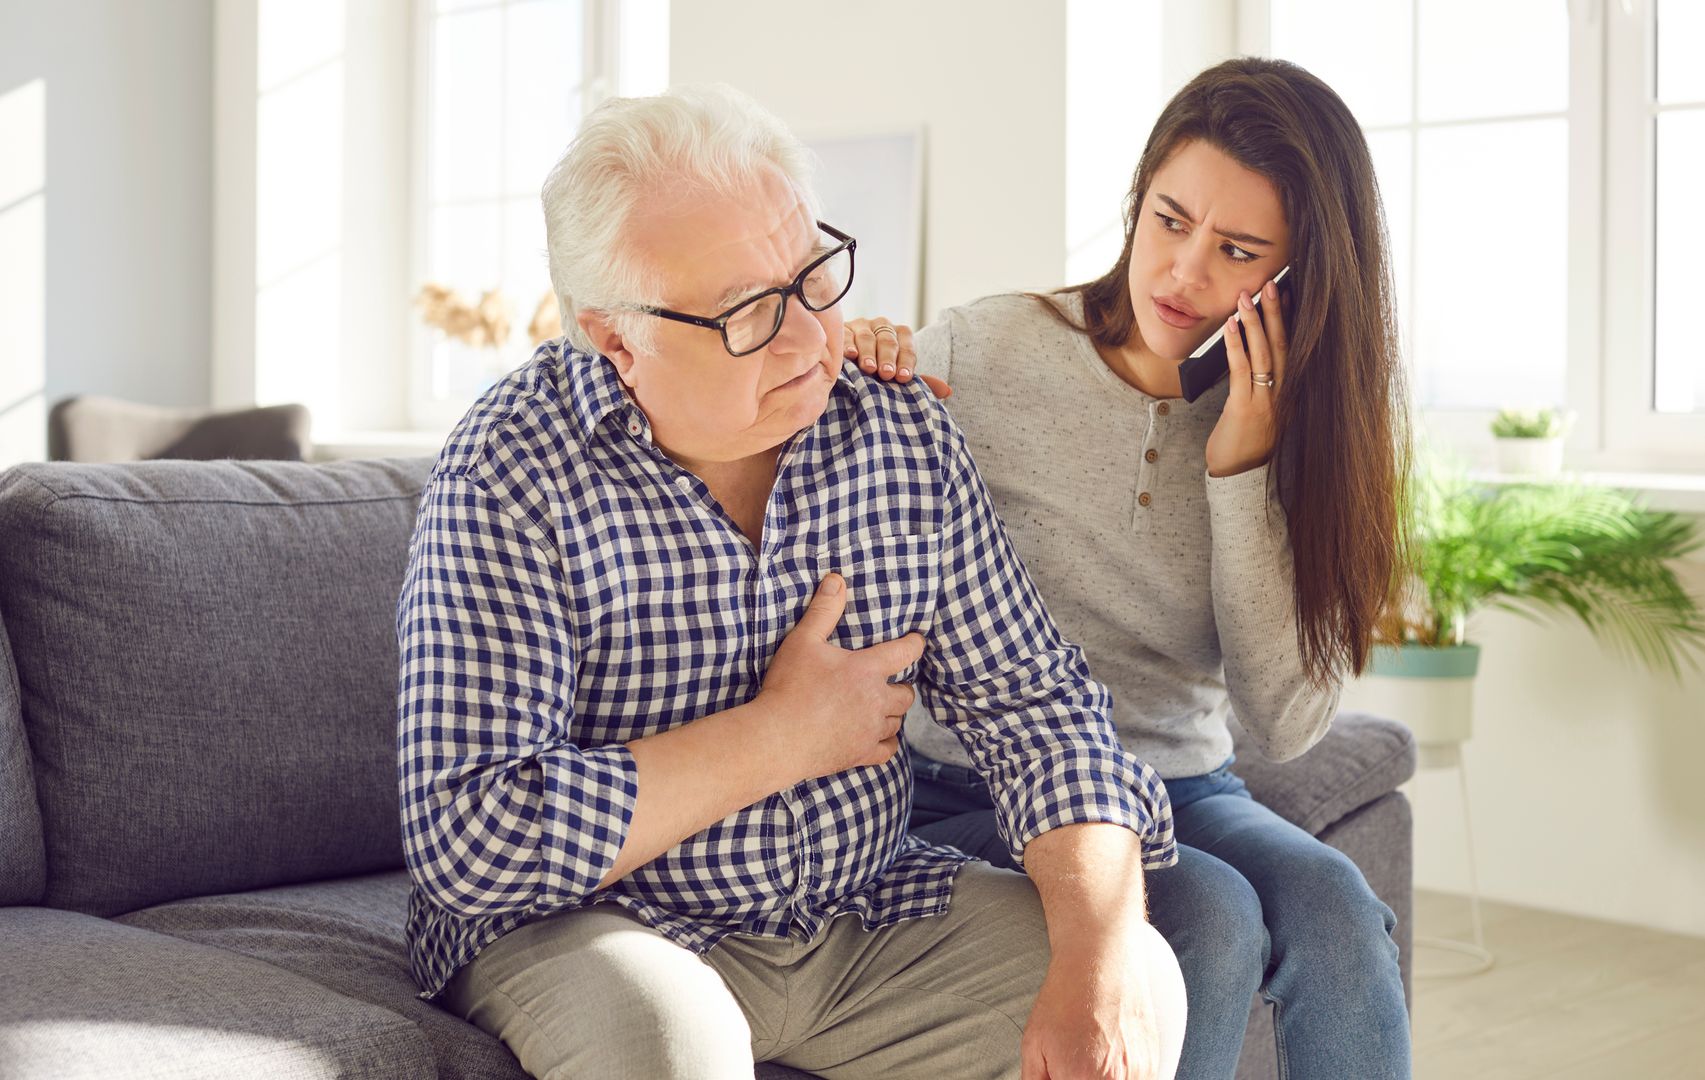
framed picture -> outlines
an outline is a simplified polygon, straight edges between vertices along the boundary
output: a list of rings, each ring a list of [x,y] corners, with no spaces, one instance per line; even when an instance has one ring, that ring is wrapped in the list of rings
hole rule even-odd
[[[924,255],[923,232],[924,129],[828,134],[802,139],[820,160],[815,184],[823,205],[824,220],[857,238],[854,284],[840,307],[847,318],[878,315],[916,327],[920,326]]]

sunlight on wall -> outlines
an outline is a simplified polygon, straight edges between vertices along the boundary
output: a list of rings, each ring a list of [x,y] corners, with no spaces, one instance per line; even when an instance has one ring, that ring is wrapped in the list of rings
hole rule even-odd
[[[46,95],[45,80],[37,79],[0,92],[0,159],[0,327],[5,327],[0,336],[0,466],[45,458],[45,235]]]
[[[1066,122],[1066,282],[1077,283],[1099,277],[1115,263],[1123,245],[1123,202],[1149,132],[1162,106],[1161,13],[1157,0],[1071,0],[1067,9]]]
[[[259,404],[298,402],[310,407],[316,427],[337,428],[341,422],[340,366],[344,263],[343,234],[345,79],[345,0],[262,0],[258,7],[256,197],[255,397]]]

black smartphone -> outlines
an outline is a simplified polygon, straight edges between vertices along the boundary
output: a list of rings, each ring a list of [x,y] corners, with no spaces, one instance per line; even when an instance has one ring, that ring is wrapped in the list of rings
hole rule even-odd
[[[1187,402],[1193,402],[1228,375],[1229,367],[1224,337],[1227,327],[1222,323],[1214,335],[1178,365],[1182,395]],[[1282,313],[1286,318],[1288,327],[1290,314],[1294,307],[1291,297],[1292,287],[1287,279],[1291,268],[1287,264],[1272,279],[1277,288]],[[1263,293],[1258,291],[1252,299],[1257,308],[1261,305]],[[1238,332],[1243,333],[1240,325]]]

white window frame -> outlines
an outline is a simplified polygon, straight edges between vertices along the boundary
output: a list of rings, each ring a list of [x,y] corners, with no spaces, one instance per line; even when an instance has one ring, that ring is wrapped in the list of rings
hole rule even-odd
[[[1654,326],[1656,241],[1655,118],[1660,111],[1698,107],[1698,103],[1658,106],[1655,99],[1656,43],[1656,5],[1649,0],[1589,0],[1588,7],[1603,3],[1602,22],[1606,30],[1605,159],[1605,236],[1633,239],[1605,245],[1603,383],[1606,467],[1647,467],[1705,472],[1705,412],[1663,413],[1655,410],[1655,361]],[[1618,362],[1616,357],[1638,357],[1638,363]]]
[[[433,205],[429,199],[429,174],[431,159],[432,81],[435,20],[439,17],[434,0],[414,0],[414,81],[412,99],[413,130],[410,205],[410,294],[428,279],[430,264],[429,235]],[[616,91],[620,61],[619,36],[621,0],[584,0],[582,116]],[[433,332],[415,319],[407,340],[408,421],[413,430],[443,432],[452,427],[473,402],[454,397],[440,398],[433,393]],[[487,0],[445,14],[458,15],[471,11],[507,8],[518,0]],[[526,320],[531,318],[530,298],[522,298],[512,333],[525,334]]]
[[[1663,414],[1653,409],[1654,365],[1652,323],[1654,250],[1652,75],[1655,58],[1654,11],[1650,0],[1557,0],[1567,5],[1570,21],[1567,208],[1568,245],[1565,404],[1577,417],[1567,443],[1571,466],[1592,471],[1666,470],[1705,473],[1705,413]],[[1494,410],[1425,408],[1417,411],[1430,441],[1477,465],[1490,464],[1494,445],[1488,430]],[[1237,43],[1238,51],[1266,55],[1270,49],[1269,0],[1238,0]],[[1378,130],[1417,130],[1446,124],[1412,122]],[[1641,357],[1631,378],[1628,363],[1616,357]],[[1412,215],[1421,195],[1413,184]],[[1412,297],[1402,297],[1399,304],[1412,311]],[[1609,236],[1635,238],[1607,244]]]

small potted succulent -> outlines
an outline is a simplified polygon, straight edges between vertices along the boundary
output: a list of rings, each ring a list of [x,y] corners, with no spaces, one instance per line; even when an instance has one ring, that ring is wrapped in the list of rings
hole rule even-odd
[[[1408,499],[1411,582],[1384,619],[1367,673],[1345,691],[1354,707],[1394,716],[1412,727],[1423,749],[1463,742],[1471,733],[1471,690],[1481,651],[1466,631],[1472,613],[1489,606],[1534,615],[1544,611],[1577,618],[1602,642],[1655,669],[1678,675],[1684,662],[1693,667],[1705,645],[1705,613],[1677,579],[1670,562],[1705,543],[1692,518],[1641,508],[1626,491],[1568,483],[1474,484],[1462,474],[1434,468],[1414,477]]]
[[[1564,440],[1571,417],[1555,408],[1544,407],[1535,409],[1502,409],[1493,420],[1490,428],[1498,449],[1499,468],[1502,473],[1535,476],[1554,476],[1562,471]]]

